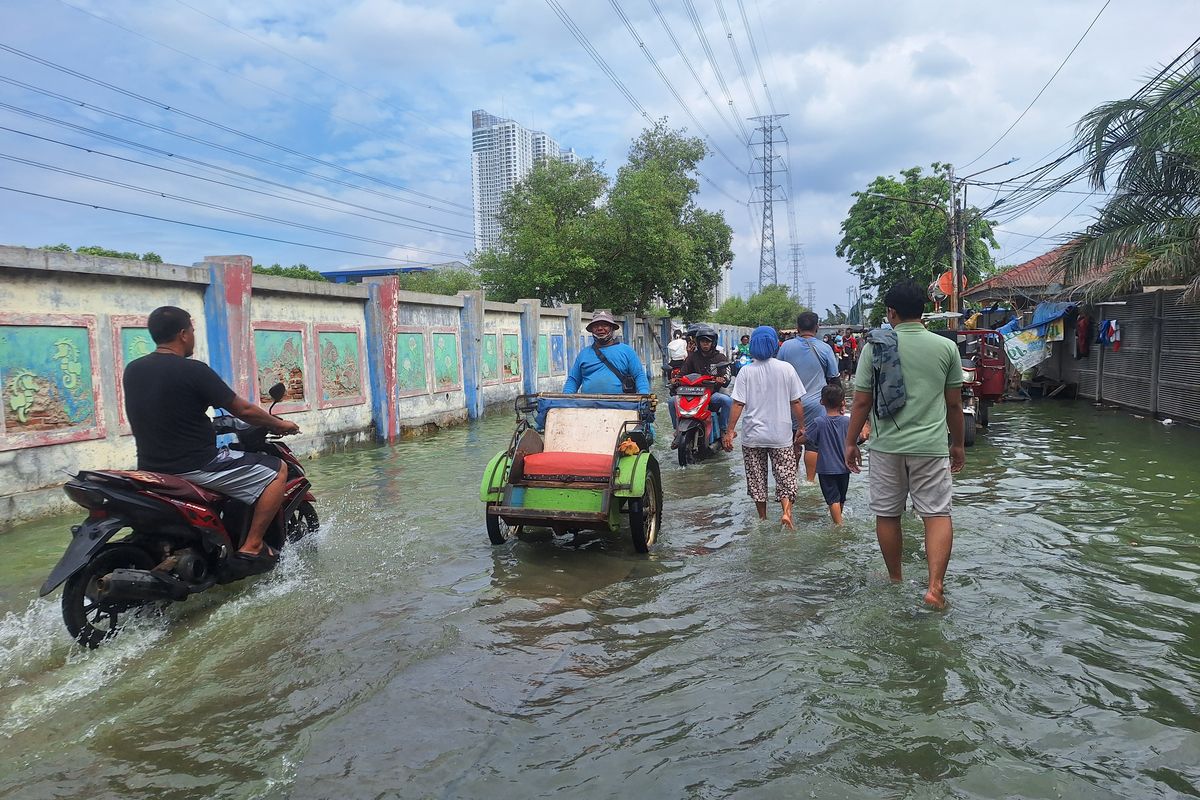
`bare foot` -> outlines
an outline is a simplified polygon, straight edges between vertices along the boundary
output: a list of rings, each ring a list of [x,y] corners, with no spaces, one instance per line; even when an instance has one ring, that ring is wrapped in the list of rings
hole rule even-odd
[[[791,512],[789,511],[782,514],[781,521],[783,526],[790,530],[795,530],[795,526],[793,522]]]
[[[943,591],[939,590],[929,589],[924,596],[924,600],[925,604],[937,610],[944,610],[946,605]]]

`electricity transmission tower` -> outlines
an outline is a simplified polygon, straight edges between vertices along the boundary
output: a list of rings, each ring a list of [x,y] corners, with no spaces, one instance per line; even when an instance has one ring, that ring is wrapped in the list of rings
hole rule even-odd
[[[791,255],[792,277],[792,295],[799,302],[801,298],[801,288],[807,281],[807,274],[805,261],[805,257],[802,244],[794,241],[790,246]]]
[[[761,176],[758,199],[751,202],[762,204],[762,226],[759,277],[759,291],[765,286],[778,283],[775,247],[774,220],[774,202],[786,199],[783,186],[776,183],[775,174],[787,169],[776,153],[776,145],[787,144],[786,136],[778,122],[789,114],[771,114],[749,118],[758,124],[750,142],[751,149],[761,145],[761,154],[753,157],[760,167],[750,175]]]

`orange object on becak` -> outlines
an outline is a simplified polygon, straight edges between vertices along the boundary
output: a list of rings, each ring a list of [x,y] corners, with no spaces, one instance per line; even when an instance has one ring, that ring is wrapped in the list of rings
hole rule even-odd
[[[939,290],[945,295],[950,295],[953,290],[953,276],[951,271],[946,271],[938,278],[937,285]],[[960,288],[966,289],[965,275],[960,281]]]

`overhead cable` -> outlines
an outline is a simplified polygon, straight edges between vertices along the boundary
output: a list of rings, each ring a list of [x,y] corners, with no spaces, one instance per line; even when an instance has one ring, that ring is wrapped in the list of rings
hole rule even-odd
[[[722,24],[741,79],[754,111],[755,117],[763,115],[750,85],[747,73],[721,0],[713,0]]]
[[[696,11],[692,0],[684,0],[684,7],[700,42],[720,87],[742,134],[743,141],[749,142],[750,137],[745,128],[743,121],[743,115],[738,112],[733,98],[705,32],[702,21]]]
[[[74,200],[30,191],[8,186],[0,185],[0,190],[12,192],[17,194],[122,214],[134,217],[249,238],[328,252],[366,257],[376,259],[401,263],[420,263],[413,259],[391,257],[287,240],[196,223],[156,216],[87,202]]]
[[[181,109],[97,78],[0,42],[0,50],[4,51],[46,67],[180,116],[270,148],[319,164],[323,166],[446,206],[471,211],[470,207],[434,196],[384,179],[348,168],[336,163],[254,135],[233,127]],[[451,212],[444,209],[436,209]]]

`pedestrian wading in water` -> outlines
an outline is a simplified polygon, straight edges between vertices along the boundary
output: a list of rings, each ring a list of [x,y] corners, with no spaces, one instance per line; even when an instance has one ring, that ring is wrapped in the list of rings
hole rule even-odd
[[[793,507],[797,494],[797,464],[793,448],[804,429],[804,410],[801,402],[805,387],[791,365],[774,358],[779,346],[778,335],[771,326],[759,326],[751,335],[749,346],[752,362],[740,370],[732,392],[733,406],[728,427],[721,441],[725,450],[732,451],[738,425],[742,425],[742,450],[747,477],[748,493],[755,503],[760,519],[766,519],[768,460],[774,473],[776,496],[782,507],[782,524],[794,530]]]
[[[856,474],[861,468],[858,437],[870,415],[873,430],[869,475],[870,508],[876,516],[877,539],[891,580],[900,582],[903,545],[901,518],[909,501],[923,521],[928,574],[925,602],[936,608],[945,607],[944,582],[954,540],[951,514],[952,474],[961,471],[965,462],[961,395],[962,369],[957,348],[951,340],[926,330],[921,321],[926,291],[914,282],[908,281],[892,286],[885,294],[886,315],[893,329],[872,331],[859,359],[851,417],[844,443],[846,467]]]

